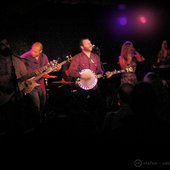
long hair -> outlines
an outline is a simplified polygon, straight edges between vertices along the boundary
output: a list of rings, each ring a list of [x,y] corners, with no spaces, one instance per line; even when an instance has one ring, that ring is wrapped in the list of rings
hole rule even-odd
[[[161,50],[164,51],[165,47],[168,47],[168,41],[167,40],[163,40],[161,46]]]
[[[123,58],[123,59],[127,61],[127,54],[129,47],[133,47],[133,45],[131,41],[126,41],[122,46],[121,50],[121,54],[120,54]]]

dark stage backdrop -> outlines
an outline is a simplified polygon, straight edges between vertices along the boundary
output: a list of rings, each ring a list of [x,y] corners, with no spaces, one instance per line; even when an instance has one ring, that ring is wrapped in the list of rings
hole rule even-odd
[[[23,1],[9,2],[7,1],[1,7],[1,34],[6,34],[9,39],[16,54],[19,55],[30,49],[32,43],[36,41],[42,42],[44,46],[44,51],[50,59],[56,59],[59,57],[62,59],[69,54],[73,55],[79,52],[79,39],[82,37],[89,37],[93,43],[100,48],[100,55],[102,62],[107,63],[104,66],[106,70],[111,69],[118,68],[118,57],[120,53],[121,47],[125,40],[129,40],[133,42],[136,48],[146,59],[144,72],[149,70],[154,60],[159,49],[160,49],[162,40],[170,37],[169,26],[170,28],[169,15],[167,5],[163,3],[149,2],[142,2],[137,4],[136,2],[126,3],[121,3],[117,1],[68,1],[70,2],[65,1],[61,2],[55,0],[29,1],[21,2]],[[152,13],[154,21],[153,28],[148,31],[147,30],[141,30],[133,23],[131,23],[131,27],[120,28],[114,20],[116,20],[116,16],[121,13],[134,16],[133,10],[138,10],[141,5],[143,9],[149,9]],[[126,7],[123,12],[117,9],[122,4]]]

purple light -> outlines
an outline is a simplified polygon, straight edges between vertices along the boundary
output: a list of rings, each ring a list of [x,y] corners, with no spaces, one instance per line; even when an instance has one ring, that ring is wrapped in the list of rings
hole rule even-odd
[[[120,20],[119,21],[120,25],[124,26],[125,25],[127,24],[127,18],[126,17],[122,17],[118,19]]]

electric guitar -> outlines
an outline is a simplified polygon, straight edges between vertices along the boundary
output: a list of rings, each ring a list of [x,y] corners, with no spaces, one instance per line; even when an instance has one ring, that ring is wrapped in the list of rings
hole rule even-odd
[[[48,62],[46,65],[41,67],[37,69],[31,73],[24,75],[21,77],[17,78],[18,83],[21,83],[28,79],[30,79],[32,77],[36,76],[40,74],[46,70],[50,67],[56,66],[55,65],[59,62],[57,60],[53,60],[53,61]]]
[[[35,87],[40,86],[40,84],[36,82],[45,75],[52,72],[56,70],[58,64],[62,65],[61,66],[67,62],[70,62],[72,58],[71,56],[67,56],[67,60],[62,61],[64,62],[58,63],[58,61],[56,60],[54,60],[47,64],[44,68],[45,71],[32,77],[28,79],[24,82],[25,88],[24,86],[23,91],[25,95],[31,92],[32,92],[32,91]]]
[[[106,74],[102,75],[104,74],[100,74],[96,75],[92,70],[88,69],[83,69],[80,73],[81,76],[83,74],[88,76],[90,78],[86,80],[85,79],[79,78],[76,80],[76,84],[78,84],[80,88],[85,89],[83,90],[88,90],[93,89],[96,85],[98,81],[98,78],[105,77],[107,77],[107,71]],[[110,72],[110,78],[113,75],[125,72],[134,72],[134,71],[133,67],[129,67],[121,70],[115,70]]]
[[[22,77],[17,78],[18,85],[21,92],[25,87],[26,83],[27,80],[33,77],[37,76],[41,74],[50,67],[55,67],[58,63],[58,61],[56,60],[54,60],[49,62],[44,66],[43,66],[40,68],[39,68],[32,72],[22,76]]]

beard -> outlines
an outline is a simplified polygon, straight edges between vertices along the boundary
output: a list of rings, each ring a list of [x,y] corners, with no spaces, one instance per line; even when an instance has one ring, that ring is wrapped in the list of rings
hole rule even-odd
[[[90,52],[92,51],[92,47],[84,47],[84,50]]]

